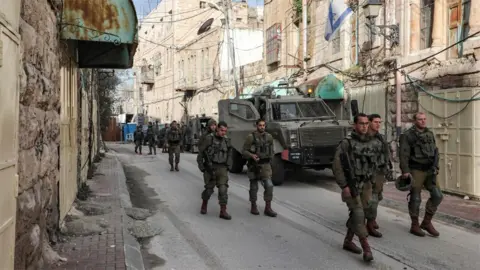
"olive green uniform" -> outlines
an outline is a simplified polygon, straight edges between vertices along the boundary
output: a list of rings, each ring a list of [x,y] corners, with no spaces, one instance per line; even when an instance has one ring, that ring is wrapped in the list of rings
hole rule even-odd
[[[248,175],[250,182],[249,199],[254,204],[257,200],[257,195],[259,187],[258,182],[260,181],[264,188],[264,199],[267,203],[273,200],[273,184],[271,179],[272,175],[271,161],[274,155],[273,148],[273,137],[267,132],[260,133],[256,131],[248,135],[243,146],[243,156],[247,159]],[[257,155],[260,160],[255,161],[252,157],[252,155]]]
[[[156,144],[155,146],[156,140],[156,135],[153,129],[153,126],[149,126],[147,130],[146,139],[148,143],[149,149],[149,155],[152,155],[152,149],[154,153],[156,156]]]
[[[375,176],[377,159],[379,154],[375,144],[375,140],[367,135],[361,136],[353,131],[351,137],[348,137],[342,141],[336,151],[332,168],[338,185],[342,189],[349,186],[351,190],[355,188],[358,192],[358,196],[346,198],[342,198],[349,208],[350,214],[347,223],[347,227],[353,230],[356,235],[360,237],[366,237],[368,234],[365,225],[365,214],[364,209],[368,209],[371,205],[376,203],[372,195],[372,187]],[[356,178],[356,182],[354,187],[349,185],[347,180],[349,172]],[[350,159],[351,168],[351,172],[345,171],[348,166],[342,156]]]
[[[400,167],[402,174],[409,173],[412,175],[413,179],[408,206],[410,215],[412,219],[412,226],[411,233],[418,235],[423,236],[417,229],[421,200],[421,191],[423,187],[430,192],[430,197],[426,204],[424,221],[420,227],[426,230],[431,234],[438,237],[438,232],[431,227],[431,220],[437,209],[443,199],[442,191],[436,182],[436,175],[438,171],[438,150],[433,132],[426,128],[422,132],[414,126],[403,133],[400,137],[400,149],[399,153],[400,159]]]
[[[170,128],[166,133],[166,140],[168,144],[169,163],[172,167],[174,163],[175,160],[175,165],[179,165],[178,164],[180,160],[180,147],[182,144],[182,135],[181,131],[177,128]]]
[[[209,120],[207,125],[208,133],[203,134],[200,138],[198,142],[198,146],[197,163],[199,169],[203,172],[204,184],[205,191],[202,194],[202,199],[206,201],[210,198],[211,194],[209,196],[207,191],[206,190],[211,190],[212,194],[213,192],[213,187],[215,187],[215,181],[211,181],[211,174],[206,171],[205,169],[204,156],[203,152],[207,146],[207,141],[208,143],[207,137],[211,135],[214,135],[214,130],[210,130],[210,126],[215,123],[216,125],[216,120],[210,119],[212,120]]]
[[[204,146],[199,154],[202,158],[203,162],[199,163],[199,169],[206,174],[205,179],[209,179],[205,184],[205,188],[202,194],[202,199],[205,206],[205,210],[202,204],[202,214],[206,214],[206,203],[210,198],[214,191],[215,185],[218,189],[218,200],[221,207],[220,218],[230,220],[231,216],[226,211],[226,206],[228,202],[228,164],[231,164],[231,147],[229,138],[225,137],[219,137],[211,133],[205,139]]]
[[[385,181],[385,177],[387,173],[392,169],[392,164],[390,160],[390,152],[388,144],[386,140],[382,134],[376,133],[373,137],[372,146],[380,152],[377,158],[377,170],[374,179],[372,183],[372,203],[365,213],[367,219],[375,220],[377,216],[377,212],[378,204],[383,198],[383,188]]]
[[[377,168],[377,161],[381,150],[376,146],[373,138],[368,135],[360,135],[353,131],[350,136],[342,140],[335,153],[332,170],[333,170],[337,183],[342,190],[349,186],[351,196],[344,196],[342,191],[342,201],[345,202],[349,210],[349,217],[346,224],[348,229],[343,248],[352,252],[359,254],[363,252],[352,242],[354,235],[358,236],[363,249],[364,260],[369,261],[373,259],[370,247],[367,240],[368,232],[365,223],[365,210],[371,207],[371,205],[376,203],[375,199],[372,195],[372,188]]]

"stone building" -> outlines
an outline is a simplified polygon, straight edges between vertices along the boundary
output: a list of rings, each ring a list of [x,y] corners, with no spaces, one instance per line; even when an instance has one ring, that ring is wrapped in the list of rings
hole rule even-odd
[[[476,16],[480,11],[480,1],[434,0],[422,0],[410,1],[408,6],[402,1],[386,0],[373,25],[365,17],[363,7],[358,6],[359,1],[348,1],[354,12],[329,43],[325,40],[324,35],[329,1],[325,0],[309,1],[308,47],[307,82],[297,76],[296,84],[316,84],[329,74],[334,74],[344,82],[346,92],[350,100],[357,100],[361,111],[368,113],[378,113],[386,120],[381,132],[386,134],[391,143],[396,158],[396,140],[400,132],[411,125],[413,115],[419,111],[427,112],[428,124],[437,135],[437,143],[441,152],[439,183],[445,191],[457,194],[479,197],[480,193],[478,158],[478,152],[475,147],[478,136],[475,130],[478,125],[475,114],[478,110],[475,96],[479,89],[478,63],[480,19]],[[274,1],[264,9],[279,9],[285,4]]]
[[[172,1],[162,1],[141,23],[139,44],[134,66],[135,72],[135,89],[140,91],[143,96],[143,110],[148,111],[148,115],[164,122],[185,119],[188,114],[192,115],[205,113],[210,114],[216,114],[216,101],[232,89],[222,89],[228,86],[227,82],[233,75],[222,76],[228,68],[229,63],[227,46],[224,40],[225,32],[222,2],[216,5],[216,9],[209,6],[207,1],[186,0],[180,2],[175,0],[175,7],[172,6]],[[240,70],[240,66],[249,64],[261,60],[262,41],[261,37],[262,17],[257,10],[250,7],[244,2],[233,2],[231,24],[233,29],[231,35],[235,38],[237,74]],[[205,99],[210,101],[206,107]]]
[[[2,245],[0,256],[1,269],[45,269],[46,264],[58,259],[50,246],[51,241],[55,241],[56,233],[75,199],[78,189],[87,178],[87,174],[98,151],[100,138],[97,121],[96,89],[101,73],[95,68],[129,68],[132,64],[137,24],[135,10],[130,1],[117,1],[116,5],[106,2],[101,4],[76,6],[74,1],[58,1],[50,0],[26,1],[4,0],[0,6],[0,105],[2,129],[0,137],[0,175],[2,180],[0,218],[0,238]],[[118,16],[120,8],[124,11],[122,18]],[[95,14],[95,18],[86,16],[80,14]]]

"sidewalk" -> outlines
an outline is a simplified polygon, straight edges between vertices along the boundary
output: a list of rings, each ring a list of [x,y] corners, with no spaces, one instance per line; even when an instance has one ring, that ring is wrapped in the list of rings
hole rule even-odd
[[[436,219],[459,226],[464,227],[470,230],[480,233],[480,202],[472,200],[465,200],[462,198],[456,196],[444,194],[444,197],[442,202],[435,217]],[[408,213],[407,200],[408,192],[401,192],[396,189],[393,181],[384,185],[383,199],[380,204],[381,205],[397,209]],[[422,193],[422,210],[429,197],[429,193],[425,189]]]
[[[122,166],[114,154],[106,153],[105,157],[97,165],[97,169],[92,179],[87,181],[92,193],[85,204],[90,207],[93,215],[81,216],[82,221],[73,226],[71,221],[81,220],[71,216],[72,212],[82,213],[73,209],[65,220],[69,224],[65,226],[81,231],[83,230],[98,231],[87,236],[67,236],[64,242],[59,242],[54,248],[61,256],[67,258],[67,261],[49,269],[66,269],[70,270],[81,269],[115,269],[119,270],[128,269],[143,270],[144,266],[139,243],[127,232],[126,223],[125,207],[132,207],[126,185],[126,179]],[[84,223],[91,218],[92,223]]]

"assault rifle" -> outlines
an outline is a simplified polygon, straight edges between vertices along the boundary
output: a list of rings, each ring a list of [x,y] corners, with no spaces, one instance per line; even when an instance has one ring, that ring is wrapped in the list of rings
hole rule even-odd
[[[352,167],[348,153],[344,153],[340,156],[343,169],[347,182],[347,184],[350,190],[351,195],[354,199],[358,194],[357,185],[357,180],[354,175],[353,172],[353,167]]]

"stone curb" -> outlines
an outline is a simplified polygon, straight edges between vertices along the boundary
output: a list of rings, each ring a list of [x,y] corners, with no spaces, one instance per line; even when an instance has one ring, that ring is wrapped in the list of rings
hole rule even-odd
[[[480,223],[475,221],[470,220],[459,217],[439,211],[438,210],[434,217],[434,218],[445,223],[451,224],[457,226],[470,230],[474,232],[480,232]],[[408,214],[407,202],[403,203],[396,200],[389,199],[384,197],[382,201],[380,201],[380,205],[386,207],[401,211]],[[424,209],[423,206],[420,211],[421,211],[423,215]]]
[[[128,231],[124,222],[123,231],[124,247],[125,257],[125,261],[126,269],[133,270],[145,270],[140,244],[138,242]],[[114,158],[117,165],[115,166],[119,173],[118,172],[119,197],[120,197],[123,216],[123,220],[126,221],[127,220],[127,216],[125,212],[125,208],[129,208],[133,206],[132,205],[130,198],[129,192],[126,183],[126,177],[124,172],[123,167],[120,162],[114,151],[110,150],[107,154],[112,156]]]

